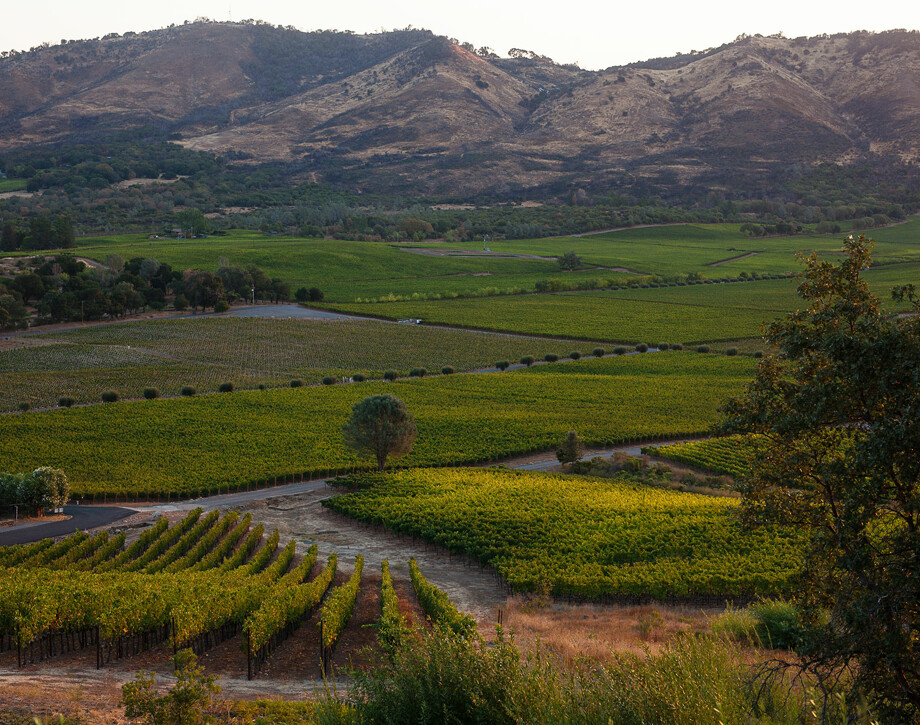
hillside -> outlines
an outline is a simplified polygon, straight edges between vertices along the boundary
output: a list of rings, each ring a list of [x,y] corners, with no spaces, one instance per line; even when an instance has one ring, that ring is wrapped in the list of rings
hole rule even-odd
[[[306,178],[344,183],[355,189],[458,195],[531,189],[548,191],[628,181],[655,192],[677,182],[719,190],[743,188],[754,196],[769,177],[815,163],[877,160],[894,163],[916,160],[920,135],[920,45],[917,32],[859,33],[809,38],[743,37],[714,50],[590,72],[529,54],[504,59],[483,57],[427,31],[408,30],[369,35],[334,32],[308,33],[261,24],[193,23],[151,32],[73,42],[0,58],[0,151],[44,144],[99,140],[133,129],[138,136],[170,137],[186,147],[251,162],[292,161]]]

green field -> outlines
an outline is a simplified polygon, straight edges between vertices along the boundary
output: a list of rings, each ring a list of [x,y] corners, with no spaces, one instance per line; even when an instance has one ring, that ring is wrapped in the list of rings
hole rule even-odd
[[[718,417],[717,409],[727,396],[739,394],[754,371],[751,359],[669,352],[613,358],[583,360],[489,375],[467,374],[410,380],[219,394],[182,399],[112,403],[40,413],[0,415],[0,470],[26,471],[45,464],[65,470],[77,494],[186,495],[245,487],[267,479],[370,466],[370,460],[359,458],[344,448],[340,429],[354,403],[371,394],[390,392],[403,399],[416,418],[419,434],[413,453],[401,460],[404,465],[441,465],[493,460],[506,456],[554,449],[567,431],[575,428],[589,445],[606,445],[643,438],[689,435],[705,431]]]
[[[0,193],[4,193],[14,191],[18,191],[26,189],[27,183],[25,179],[0,179]]]
[[[324,505],[345,514],[443,545],[453,552],[463,552],[494,566],[515,589],[529,591],[548,589],[554,594],[599,597],[607,595],[672,596],[684,597],[774,594],[784,590],[800,560],[802,541],[792,531],[773,528],[742,533],[734,515],[738,503],[730,498],[702,496],[647,487],[625,476],[605,480],[534,473],[470,468],[449,470],[413,470],[358,478],[358,483],[372,486],[325,501]]]
[[[499,360],[517,361],[526,354],[541,359],[550,352],[563,356],[570,351],[571,343],[457,330],[424,328],[363,320],[314,320],[204,317],[97,326],[64,333],[51,333],[29,339],[33,345],[0,351],[0,371],[5,383],[0,390],[0,410],[14,410],[23,402],[34,408],[53,407],[61,397],[73,397],[77,403],[98,403],[103,392],[115,391],[123,398],[141,398],[144,388],[156,387],[162,396],[178,396],[181,387],[191,385],[201,392],[215,392],[222,383],[231,382],[239,389],[288,385],[293,378],[313,385],[326,376],[347,377],[359,372],[369,378],[382,378],[384,371],[392,369],[405,376],[411,368],[423,367],[434,373],[449,365],[460,371],[489,367]]]
[[[643,452],[653,456],[684,463],[717,473],[740,478],[749,472],[753,456],[757,455],[758,448],[749,436],[738,435],[645,448]]]

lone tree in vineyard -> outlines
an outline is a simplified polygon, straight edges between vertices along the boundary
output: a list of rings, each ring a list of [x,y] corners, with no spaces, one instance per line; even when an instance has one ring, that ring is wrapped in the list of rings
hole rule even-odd
[[[572,430],[567,433],[556,453],[556,457],[563,465],[567,463],[571,464],[576,462],[582,458],[585,451],[585,447],[583,442],[576,431]]]
[[[853,703],[866,696],[877,718],[886,723],[917,723],[920,716],[920,317],[897,318],[883,313],[860,273],[869,266],[871,243],[862,236],[844,240],[846,258],[838,265],[809,257],[798,292],[806,307],[770,325],[766,337],[779,353],[764,358],[745,396],[727,403],[728,420],[722,427],[725,433],[755,432],[769,440],[744,484],[742,512],[751,525],[784,523],[808,532],[809,540],[794,597],[802,612],[807,631],[793,663],[781,663],[817,677],[823,689],[847,681],[854,689]],[[895,290],[894,299],[911,301],[915,313],[920,313],[920,303],[912,285]]]
[[[413,416],[408,411],[401,400],[389,394],[382,394],[368,397],[354,405],[350,416],[342,429],[346,445],[359,452],[376,456],[379,471],[383,471],[388,455],[401,456],[409,452],[417,436],[417,431]]]

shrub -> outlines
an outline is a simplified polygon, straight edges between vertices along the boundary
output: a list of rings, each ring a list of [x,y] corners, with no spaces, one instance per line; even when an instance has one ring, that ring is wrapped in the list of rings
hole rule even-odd
[[[290,382],[290,387],[292,388],[296,388],[304,386],[302,380],[298,379],[292,379]]]
[[[101,398],[103,402],[110,403],[117,402],[119,398],[118,392],[113,391],[108,391],[102,394]]]
[[[728,356],[735,356],[739,353],[738,352],[737,348],[732,347],[727,349],[726,348],[725,354]]]
[[[569,353],[568,357],[573,360],[577,360],[581,358],[581,353],[578,351],[573,351]]]
[[[626,348],[622,346],[618,346],[614,348],[613,353],[616,355],[624,355],[626,352]]]
[[[324,376],[321,381],[323,385],[334,385],[336,381],[336,378],[332,376]]]
[[[697,352],[700,353],[708,353],[711,351],[710,350],[709,346],[705,345],[701,345],[697,347]]]
[[[671,344],[671,349],[677,351],[682,351],[683,349],[683,345],[678,343],[674,344]]]
[[[189,301],[186,296],[182,294],[178,294],[175,298],[174,303],[174,309],[178,311],[183,311],[187,309],[189,305]]]
[[[656,347],[657,347],[658,350],[663,351],[667,351],[670,347],[669,343],[658,343]]]
[[[192,386],[183,386],[180,390],[180,394],[183,396],[190,397],[196,395],[196,389]]]
[[[535,360],[532,356],[527,355],[520,358],[520,363],[528,367],[529,367],[533,364]]]
[[[753,357],[758,359],[763,357],[763,352],[759,350],[753,353]]]
[[[263,384],[259,384],[257,387],[258,390],[265,390],[266,388],[267,387]]]
[[[414,368],[410,370],[409,375],[411,377],[425,377],[427,374],[427,370],[422,367],[417,367],[419,368]]]
[[[555,362],[559,360],[558,355],[557,355],[550,353],[545,355],[544,360],[547,362]]]
[[[503,360],[495,363],[495,367],[502,371],[506,370],[509,366],[509,362],[507,360]]]
[[[306,302],[309,298],[309,290],[305,287],[301,287],[296,290],[295,295],[295,299],[298,303],[302,303]]]
[[[357,373],[353,375],[352,374],[351,378],[353,382],[363,382],[367,379],[366,378],[363,374]]]
[[[143,390],[143,397],[148,400],[155,399],[159,396],[159,392],[157,388],[150,387]]]
[[[224,393],[233,392],[234,388],[234,384],[231,382],[226,382],[219,385],[218,390],[219,392]]]
[[[59,397],[58,405],[61,407],[72,407],[75,403],[74,398],[70,397]]]
[[[648,345],[644,343],[641,343],[635,346],[635,350],[640,353],[645,353],[648,349]]]
[[[18,404],[18,409],[23,412],[27,412],[30,408],[30,404],[26,402],[25,402]]]
[[[447,375],[452,374],[456,371],[455,370],[452,366],[444,366],[441,370],[442,374]]]
[[[595,348],[592,352],[592,353],[595,357],[599,358],[603,357],[606,354],[604,349],[602,348]]]
[[[308,292],[310,300],[315,302],[318,301],[322,301],[324,297],[324,293],[320,289],[316,287],[311,287]]]
[[[385,380],[392,381],[397,378],[397,372],[392,370],[385,371],[383,376]]]
[[[220,314],[218,313],[223,313],[229,311],[229,304],[224,300],[219,300],[214,307],[214,312]]]

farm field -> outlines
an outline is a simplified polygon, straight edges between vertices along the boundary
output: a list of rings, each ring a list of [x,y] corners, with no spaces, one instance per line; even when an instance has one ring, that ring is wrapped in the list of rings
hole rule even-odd
[[[741,479],[749,471],[752,457],[757,454],[757,443],[749,436],[729,436],[646,448],[642,452],[653,456],[684,463],[700,468]]]
[[[791,531],[774,528],[742,533],[732,515],[737,506],[736,500],[648,488],[624,475],[618,479],[594,479],[525,472],[471,469],[413,470],[384,474],[363,474],[352,480],[361,490],[323,501],[332,510],[424,539],[495,566],[511,585],[524,592],[548,588],[553,594],[598,597],[617,595],[668,597],[710,597],[779,593],[786,587],[800,557],[801,540]]]
[[[554,448],[568,430],[577,429],[587,444],[599,446],[634,440],[688,435],[705,431],[718,417],[717,409],[727,396],[739,394],[753,373],[751,359],[672,352],[577,361],[487,375],[465,374],[409,380],[219,394],[191,398],[114,403],[38,413],[0,416],[0,457],[8,470],[30,470],[43,464],[65,469],[74,489],[80,496],[193,496],[311,474],[367,467],[371,464],[344,448],[340,428],[353,404],[369,395],[387,392],[399,396],[415,416],[420,435],[411,454],[400,461],[407,466],[471,463]]]
[[[140,399],[145,388],[157,388],[161,396],[177,396],[183,386],[191,385],[199,392],[214,392],[227,381],[239,389],[286,386],[295,378],[307,384],[318,384],[324,376],[349,377],[359,372],[369,378],[381,378],[386,370],[395,370],[401,377],[417,366],[437,373],[446,365],[462,371],[492,366],[498,360],[516,361],[526,354],[541,360],[547,352],[565,356],[571,345],[566,342],[506,336],[459,330],[435,329],[363,320],[303,320],[205,317],[98,326],[62,333],[50,333],[31,338],[32,345],[0,350],[0,372],[6,384],[0,388],[0,410],[14,410],[24,402],[35,408],[54,407],[62,396],[71,397],[78,403],[98,403],[103,392],[116,391],[121,398]]]
[[[663,287],[513,296],[509,297],[406,301],[369,304],[331,304],[330,308],[360,314],[371,314],[393,319],[416,317],[428,322],[540,335],[549,335],[627,343],[676,342],[690,344],[760,337],[764,323],[798,308],[795,279],[770,279],[744,282]],[[865,272],[865,278],[888,311],[907,309],[906,305],[898,306],[890,299],[890,288],[896,285],[920,281],[920,263],[875,267]]]

